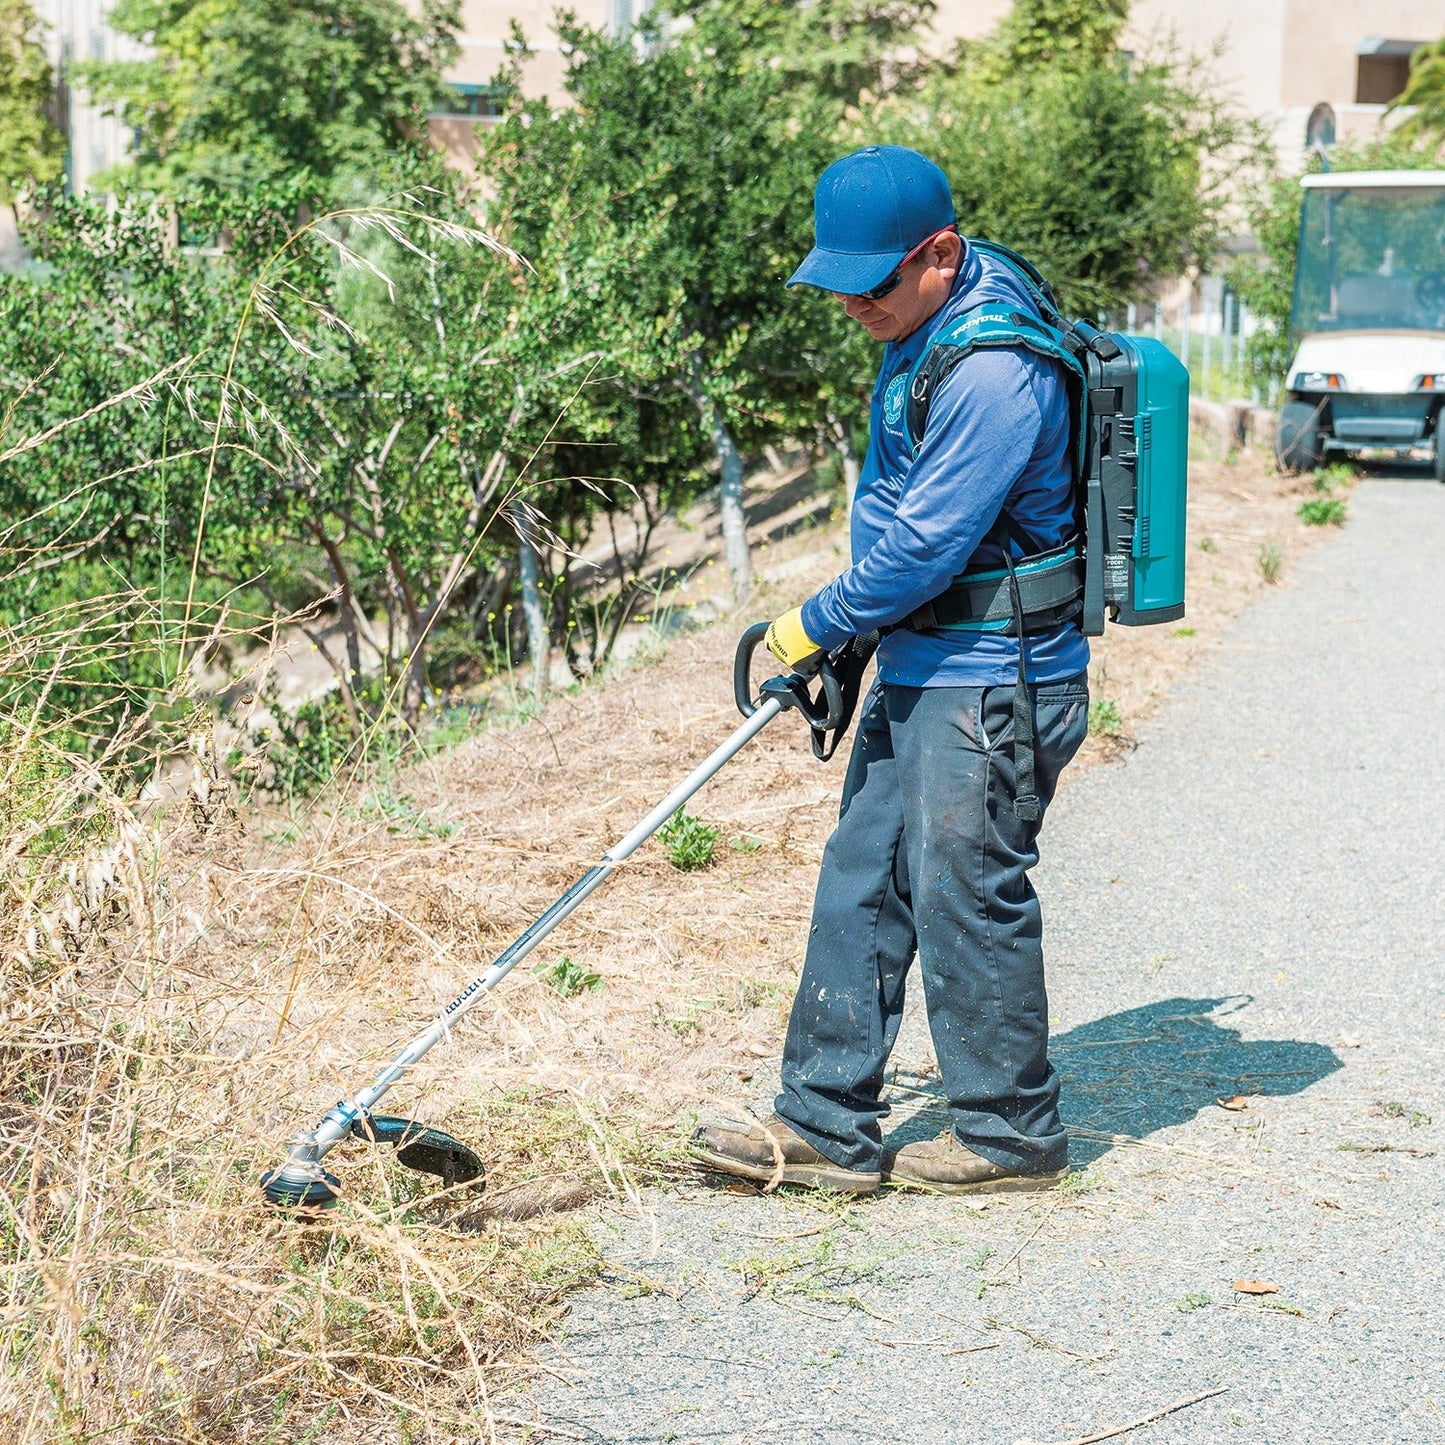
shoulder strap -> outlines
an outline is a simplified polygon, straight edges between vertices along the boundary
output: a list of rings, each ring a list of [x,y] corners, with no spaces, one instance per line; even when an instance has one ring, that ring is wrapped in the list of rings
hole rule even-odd
[[[1076,476],[1081,475],[1085,437],[1082,422],[1084,371],[1066,334],[1056,326],[1025,311],[998,303],[988,303],[967,311],[943,327],[926,348],[908,375],[904,425],[912,448],[916,451],[923,436],[929,406],[938,386],[971,351],[983,347],[1023,347],[1059,362],[1065,369],[1071,408],[1071,433],[1076,443],[1073,460]]]
[[[1024,284],[1046,319],[1061,329],[1065,329],[1065,323],[1056,297],[1050,284],[1030,261],[1018,253],[999,243],[979,238],[968,238],[968,246],[1008,266]]]
[[[1022,347],[1057,361],[1064,369],[1070,408],[1071,461],[1076,493],[1084,473],[1086,430],[1084,423],[1085,375],[1050,287],[1037,270],[1021,256],[995,243],[970,240],[969,244],[1009,266],[1025,286],[1042,316],[999,303],[988,303],[972,309],[945,325],[929,344],[908,376],[904,426],[915,452],[922,438],[931,399],[939,385],[971,351],[984,347]],[[1026,678],[1027,645],[1022,594],[1010,543],[1012,537],[1028,556],[1031,543],[1007,512],[1001,512],[990,533],[1001,549],[1007,573],[1012,618],[1019,645],[1014,697],[1015,816],[1036,823],[1042,812],[1036,784],[1033,708]]]

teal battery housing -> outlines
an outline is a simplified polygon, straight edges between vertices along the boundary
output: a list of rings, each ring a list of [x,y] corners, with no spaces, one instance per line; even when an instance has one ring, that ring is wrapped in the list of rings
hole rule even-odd
[[[1083,630],[1092,636],[1103,632],[1105,617],[1128,626],[1168,622],[1184,615],[1189,417],[1189,376],[1184,364],[1156,339],[1111,333],[1107,345],[1087,348],[1080,357],[1085,371],[1087,423],[1083,467],[1086,561]]]

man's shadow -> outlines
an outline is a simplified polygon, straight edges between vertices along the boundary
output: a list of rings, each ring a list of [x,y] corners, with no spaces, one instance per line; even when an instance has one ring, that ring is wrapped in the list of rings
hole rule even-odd
[[[1049,1055],[1062,1080],[1062,1112],[1067,1127],[1090,1131],[1071,1137],[1070,1162],[1079,1167],[1093,1162],[1111,1147],[1108,1140],[1089,1137],[1095,1133],[1141,1138],[1153,1132],[1192,1120],[1199,1112],[1236,1096],[1281,1096],[1297,1093],[1343,1066],[1335,1052],[1322,1044],[1296,1040],[1246,1040],[1224,1021],[1251,1004],[1248,995],[1222,998],[1173,998],[1112,1014],[1053,1037]],[[931,1079],[926,1087],[903,1086],[916,1102],[929,1095],[939,1100],[909,1117],[889,1133],[887,1145],[894,1148],[913,1140],[932,1137],[945,1123],[941,1086]]]

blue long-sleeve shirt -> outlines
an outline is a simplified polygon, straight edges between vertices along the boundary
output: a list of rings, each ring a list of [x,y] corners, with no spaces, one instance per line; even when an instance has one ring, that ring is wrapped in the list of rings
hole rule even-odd
[[[1009,268],[969,247],[946,304],[908,339],[887,345],[871,401],[870,439],[851,514],[852,566],[803,605],[802,621],[809,638],[829,649],[851,636],[897,623],[942,592],[966,568],[1000,566],[1003,554],[986,537],[1004,506],[1038,551],[1057,546],[1075,531],[1069,446],[1069,405],[1065,381],[1059,365],[1023,348],[979,349],[969,354],[934,391],[919,451],[910,448],[904,416],[906,377],[932,337],[954,317],[985,302],[1001,302],[1038,313],[1027,290]],[[1018,640],[994,632],[897,630],[885,636],[876,658],[884,682],[913,686],[990,686],[1017,681]],[[1085,670],[1089,647],[1076,623],[1027,638],[1027,675],[1032,682],[1058,681]]]

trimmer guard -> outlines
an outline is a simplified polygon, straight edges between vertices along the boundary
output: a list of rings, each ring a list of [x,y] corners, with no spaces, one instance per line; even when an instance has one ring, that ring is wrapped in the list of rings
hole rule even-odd
[[[397,1161],[407,1168],[439,1176],[445,1188],[482,1181],[485,1167],[475,1152],[445,1131],[424,1126],[407,1118],[366,1113],[352,1124],[352,1132],[355,1137],[373,1142],[395,1145]]]

